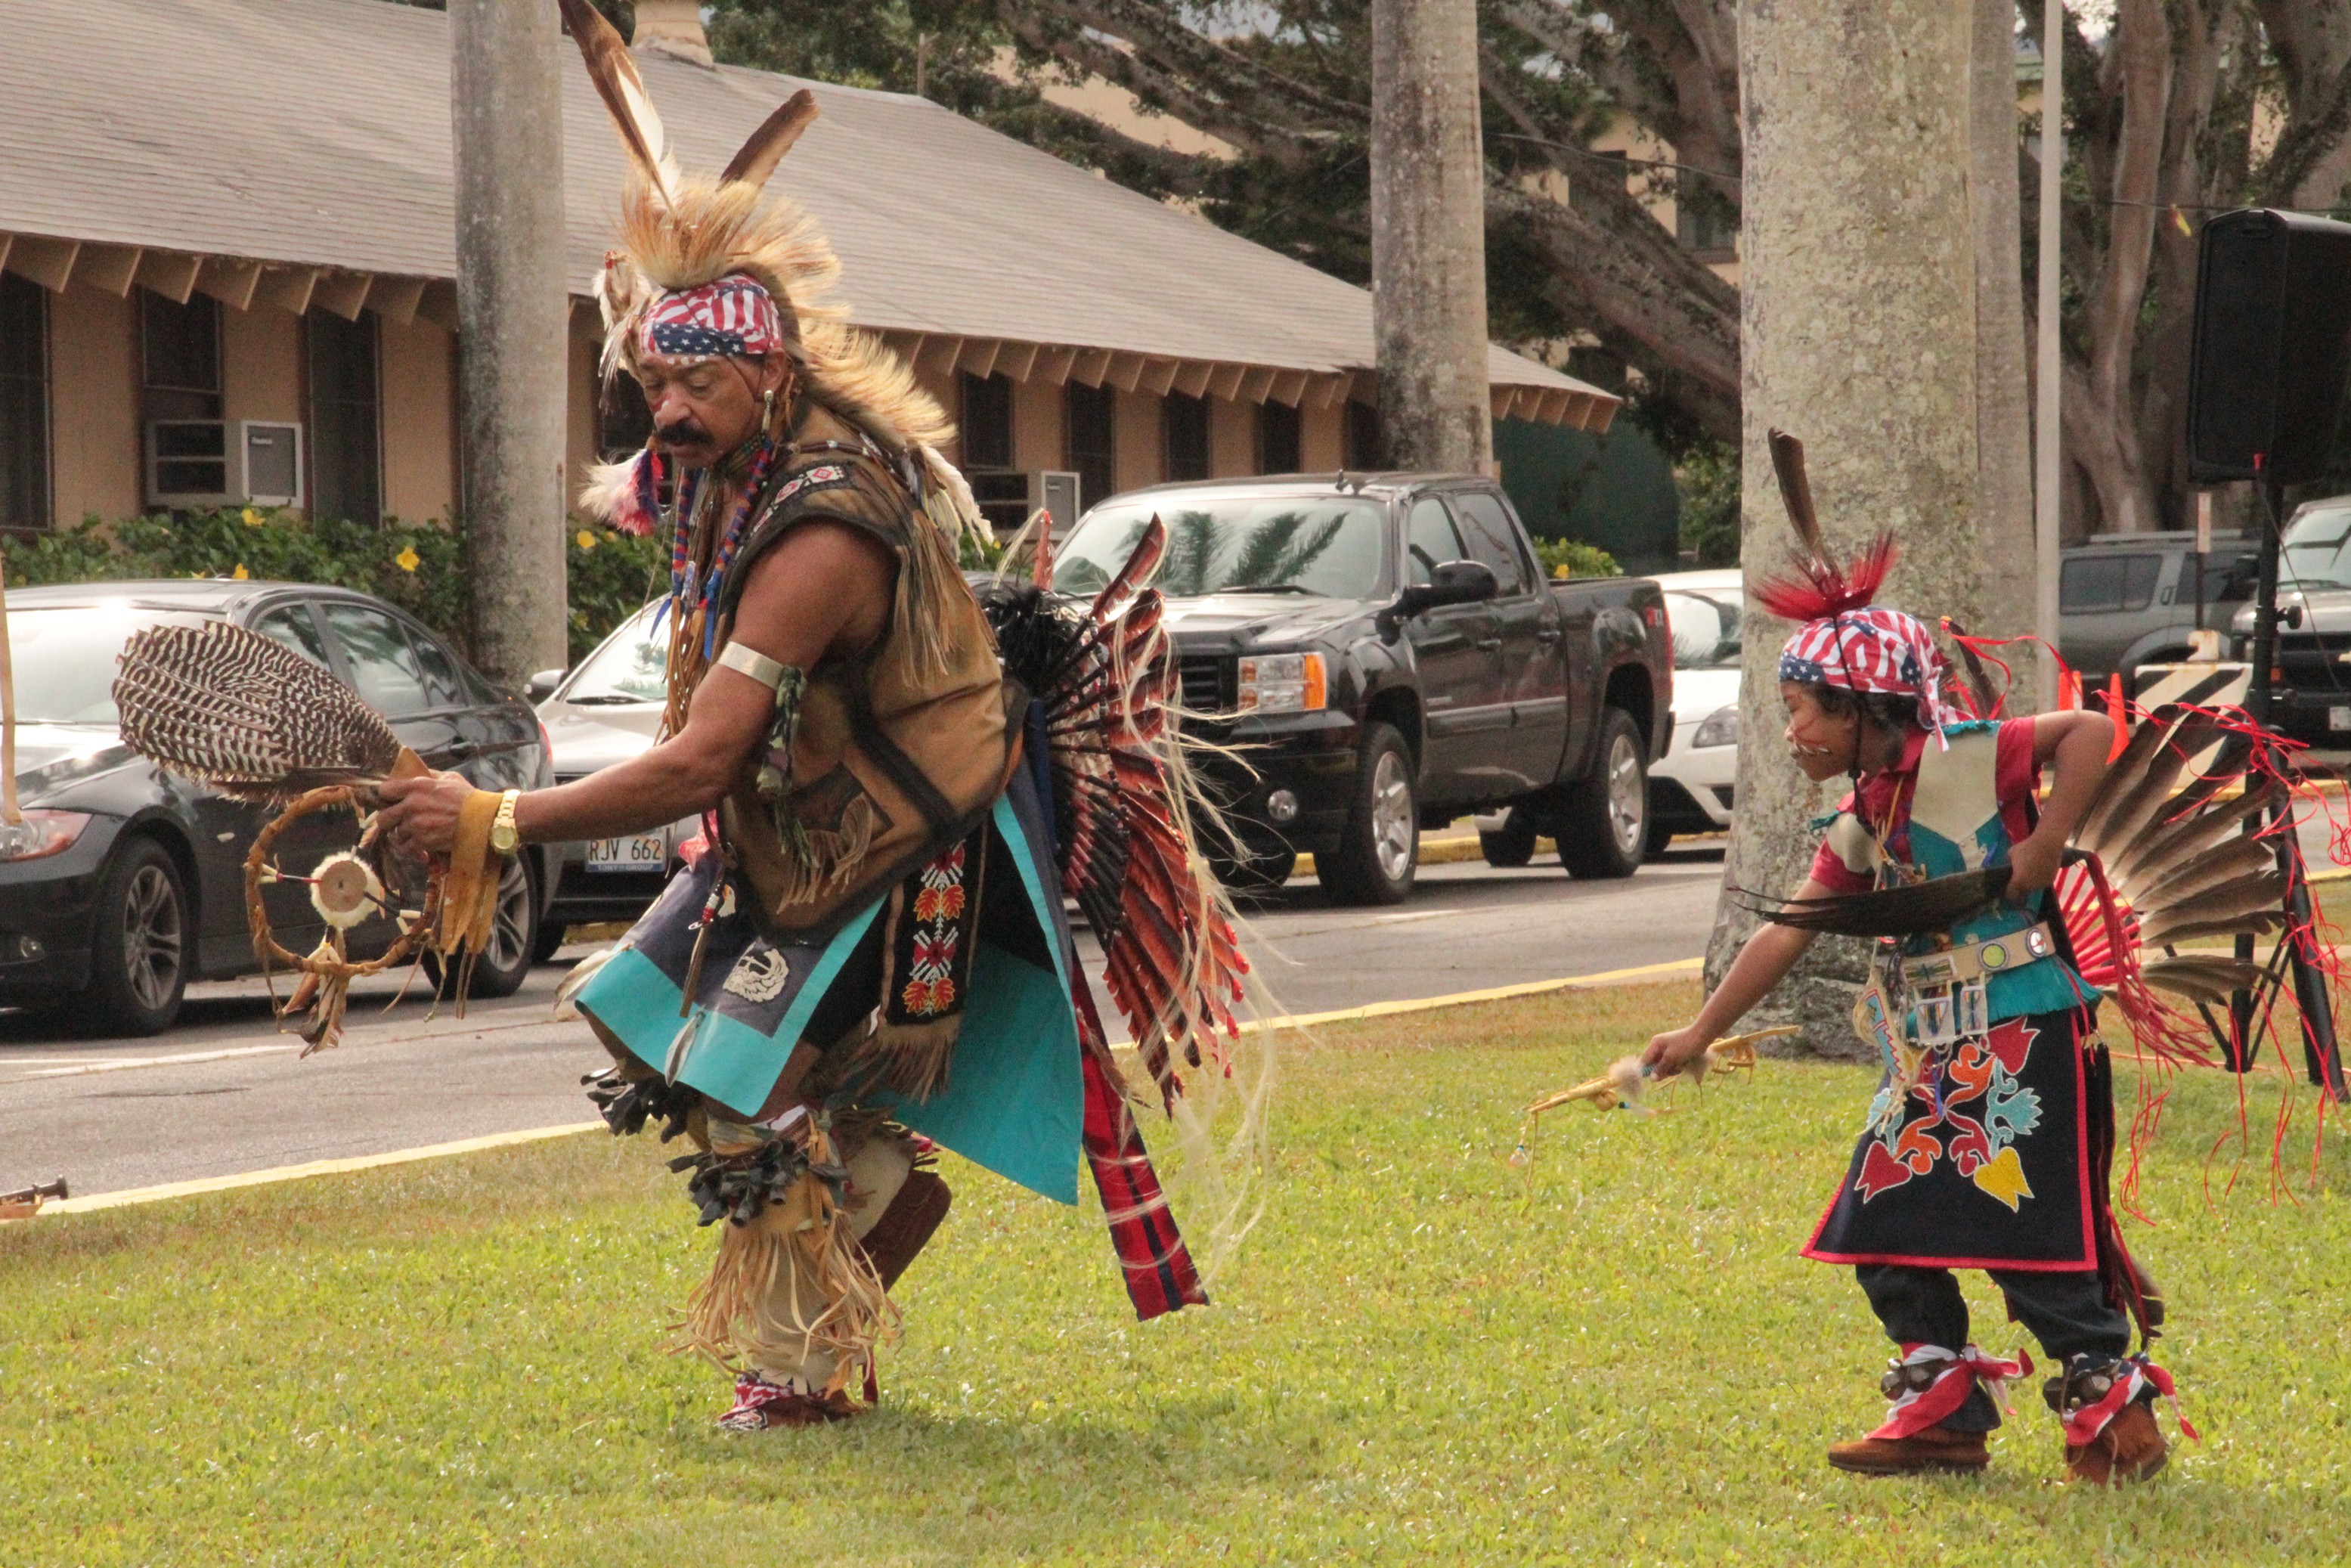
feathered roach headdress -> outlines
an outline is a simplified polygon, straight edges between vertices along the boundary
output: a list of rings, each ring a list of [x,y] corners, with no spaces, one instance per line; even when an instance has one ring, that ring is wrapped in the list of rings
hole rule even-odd
[[[1801,440],[1774,428],[1768,437],[1784,504],[1802,546],[1791,572],[1761,580],[1751,589],[1756,601],[1770,613],[1800,623],[1782,649],[1778,677],[1785,681],[1913,697],[1918,703],[1921,723],[1937,733],[1962,717],[1948,696],[1949,663],[1927,624],[1915,616],[1872,603],[1896,557],[1893,537],[1882,531],[1847,564],[1839,564],[1826,548],[1811,497]]]
[[[809,392],[894,458],[910,458],[923,469],[925,511],[950,538],[987,529],[964,483],[935,448],[954,435],[953,425],[903,361],[877,339],[847,325],[841,306],[828,298],[841,273],[831,247],[796,204],[763,193],[764,183],[818,113],[809,91],[797,91],[768,116],[716,177],[682,173],[627,44],[588,0],[559,0],[563,16],[628,154],[631,168],[622,200],[618,247],[611,251],[594,286],[607,329],[601,363],[607,380],[635,366],[657,314],[688,324],[731,325],[728,302],[664,312],[681,296],[725,281],[746,280],[772,301],[778,340]],[[651,450],[629,461],[595,467],[580,501],[584,511],[628,532],[650,532],[659,475]]]

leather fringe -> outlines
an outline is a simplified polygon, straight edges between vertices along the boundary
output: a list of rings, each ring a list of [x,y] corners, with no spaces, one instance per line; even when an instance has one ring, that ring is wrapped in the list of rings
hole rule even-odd
[[[826,1062],[827,1081],[862,1093],[883,1088],[920,1103],[929,1100],[946,1089],[963,1018],[959,1012],[936,1020],[919,1024],[892,1024],[876,1020],[862,1036],[836,1046],[834,1059]]]
[[[777,897],[788,904],[814,901],[850,886],[860,873],[878,825],[878,816],[872,801],[861,796],[844,807],[838,829],[810,830],[794,816],[788,798],[773,804],[772,814],[782,847],[781,872]]]
[[[850,1221],[821,1177],[804,1173],[779,1203],[768,1205],[747,1225],[726,1224],[710,1276],[689,1298],[674,1351],[698,1353],[725,1368],[795,1365],[820,1350],[833,1353],[837,1364],[824,1395],[846,1389],[852,1375],[871,1368],[876,1344],[897,1335],[898,1315],[870,1260],[852,1237]],[[831,1140],[820,1131],[813,1134],[810,1159],[826,1164],[834,1158]]]

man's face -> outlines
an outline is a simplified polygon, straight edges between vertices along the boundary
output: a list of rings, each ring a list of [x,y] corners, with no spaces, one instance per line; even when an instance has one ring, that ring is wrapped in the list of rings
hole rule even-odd
[[[684,359],[650,354],[641,357],[637,371],[652,417],[656,446],[683,467],[708,467],[757,435],[764,413],[763,393],[779,387],[783,370],[776,355],[759,359]]]

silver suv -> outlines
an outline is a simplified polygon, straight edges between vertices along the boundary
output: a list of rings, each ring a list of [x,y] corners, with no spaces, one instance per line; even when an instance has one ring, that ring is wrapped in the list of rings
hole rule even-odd
[[[2064,551],[2060,586],[2061,653],[2090,685],[2101,684],[2118,670],[2128,684],[2140,665],[2185,660],[2197,618],[2197,559],[2192,531],[2137,533],[2097,537]],[[2237,608],[2250,600],[2254,585],[2252,542],[2241,535],[2215,535],[2211,553],[2203,558],[2204,625],[2227,629]]]
[[[2291,516],[2282,538],[2279,580],[2280,624],[2274,664],[2283,674],[2273,694],[2273,722],[2285,734],[2321,747],[2340,748],[2351,743],[2351,495],[2307,502]],[[2231,657],[2247,657],[2254,619],[2252,606],[2245,605],[2232,617]]]

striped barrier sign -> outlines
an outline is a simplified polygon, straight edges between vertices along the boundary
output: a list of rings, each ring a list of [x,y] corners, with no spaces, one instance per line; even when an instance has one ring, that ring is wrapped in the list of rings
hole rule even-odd
[[[2241,706],[2246,701],[2250,685],[2251,664],[2241,662],[2204,662],[2144,664],[2135,667],[2137,703],[2140,708],[2151,710],[2168,702],[2207,707]]]
[[[2191,663],[2144,664],[2136,667],[2137,705],[2148,712],[2168,702],[2206,707],[2242,706],[2248,695],[2252,665],[2244,662],[2197,662]],[[2221,747],[2218,742],[2187,762],[2188,773],[2200,777],[2213,766]]]

